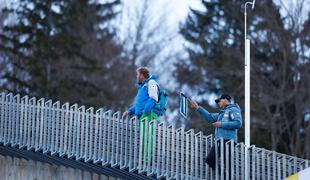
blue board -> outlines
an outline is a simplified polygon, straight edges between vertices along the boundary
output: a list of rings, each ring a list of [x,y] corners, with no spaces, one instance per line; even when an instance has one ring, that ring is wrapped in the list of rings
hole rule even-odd
[[[186,118],[187,118],[188,110],[188,98],[185,94],[181,92],[180,95],[180,111],[181,115],[185,117]]]

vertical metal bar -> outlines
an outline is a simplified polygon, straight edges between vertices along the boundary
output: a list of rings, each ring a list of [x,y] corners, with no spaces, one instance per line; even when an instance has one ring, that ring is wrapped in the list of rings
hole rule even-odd
[[[33,148],[34,144],[35,131],[35,127],[36,121],[35,122],[36,112],[36,98],[34,97],[30,99],[31,108],[31,112],[30,121],[31,122],[28,131],[29,129],[28,138],[30,139],[28,139],[29,144],[27,148],[27,150],[31,150]]]
[[[241,150],[240,152],[240,150],[241,144],[237,144],[235,147],[236,151],[236,178],[237,180],[242,178],[240,178],[240,173],[239,168],[240,170],[239,160],[241,156],[242,158],[242,153],[240,157]],[[243,176],[241,175],[241,177],[245,177]]]
[[[251,178],[251,174],[250,172],[251,168],[250,159],[251,159],[250,152],[250,148],[252,147],[249,147],[245,146],[245,177],[250,180]]]
[[[79,146],[79,140],[80,136],[79,132],[80,128],[80,124],[79,109],[78,104],[77,106],[74,110],[74,119],[73,124],[74,122],[73,137],[73,155],[76,159],[79,155],[79,151],[77,149]]]
[[[236,171],[234,171],[235,165],[234,161],[235,159],[235,149],[234,147],[235,143],[234,141],[230,141],[230,148],[229,146],[230,150],[230,176],[232,180],[233,180],[235,176],[234,172]]]
[[[142,133],[144,134],[143,138],[144,142],[143,149],[143,162],[142,160],[143,164],[142,163],[143,170],[140,172],[144,172],[143,173],[147,171],[147,161],[149,160],[148,157],[148,144],[149,144],[148,140],[149,134],[148,135],[149,127],[148,119],[145,119],[143,131]],[[141,130],[141,128],[139,129]],[[141,133],[141,131],[139,132]]]
[[[21,122],[21,108],[20,95],[18,94],[14,96],[15,106],[14,104],[15,108],[14,107],[15,111],[15,117],[12,118],[16,120],[15,121],[14,127],[15,127],[13,131],[14,131],[13,136],[14,144],[12,144],[13,147],[18,145],[21,138],[20,130],[19,130]]]
[[[157,179],[161,177],[162,171],[161,167],[161,163],[162,157],[161,159],[162,153],[161,155],[162,143],[163,139],[162,138],[162,132],[164,124],[162,123],[161,122],[158,126],[158,140],[157,144],[158,142],[157,155]]]
[[[116,132],[115,121],[117,115],[114,112],[113,117],[113,118],[114,119],[110,120],[111,124],[111,134],[109,140],[110,142],[111,140],[111,155],[110,164],[112,165],[114,164],[115,150],[115,136]]]
[[[176,142],[175,144],[176,138],[176,130],[174,125],[172,126],[171,137],[171,160],[170,177],[168,178],[172,178],[171,179],[175,177],[176,173],[175,175],[176,166],[175,168],[176,162],[177,160],[175,159],[176,153]]]
[[[166,150],[165,155],[166,153],[165,164],[166,162],[165,171],[165,175],[166,177],[170,177],[171,169],[171,158],[170,160],[171,154],[171,136],[172,126],[170,126],[172,125],[168,126],[166,132],[167,132],[166,141],[167,147],[166,145]]]
[[[202,178],[202,176],[200,176],[199,171],[199,167],[202,167],[198,165],[200,165],[200,161],[202,157],[200,155],[200,148],[201,142],[200,144],[200,139],[202,135],[202,132],[198,132],[200,133],[195,134],[195,146],[194,150],[195,154],[194,156],[195,160],[194,175],[195,178]]]
[[[69,103],[66,103],[62,105],[61,112],[60,131],[60,143],[59,154],[60,156],[64,156],[66,153],[68,133],[68,118],[69,107]]]
[[[107,153],[106,159],[108,163],[111,163],[112,156],[111,152],[112,154],[111,150],[112,138],[112,127],[113,119],[112,114],[108,117],[107,118],[107,123],[108,121],[107,126],[108,124],[107,129],[107,146],[106,150],[107,152],[106,155]]]
[[[155,175],[157,171],[156,172],[157,161],[156,156],[157,158],[158,141],[158,122],[160,121],[155,120],[153,126],[154,131],[154,135],[153,138],[154,136],[153,143],[154,141],[153,148],[153,152],[152,167],[152,175]]]
[[[21,113],[22,111],[21,118],[20,129],[21,139],[19,143],[19,148],[24,148],[26,145],[27,130],[28,118],[27,119],[28,111],[28,96],[24,96],[23,98],[22,96],[21,103]],[[3,110],[3,107],[2,108]],[[1,111],[2,113],[2,110]],[[2,116],[1,117],[2,119]]]
[[[134,122],[130,120],[128,122],[128,119],[123,117],[121,117],[121,121],[120,126],[122,130],[120,136],[120,140],[121,144],[120,149],[120,163],[121,169],[123,169],[127,167],[132,168],[133,152],[133,129],[134,128],[133,126]],[[129,153],[129,158],[128,156]]]
[[[145,125],[146,119],[142,119],[139,124],[139,130],[140,136],[139,141],[140,139],[139,148],[139,157],[138,155],[139,159],[138,171],[140,174],[143,170],[143,159],[144,161],[143,154],[143,150],[144,148],[142,144],[143,140],[142,140],[144,136],[143,137],[144,131],[143,133]]]
[[[225,176],[226,174],[225,179],[229,180],[227,179],[229,179],[229,172],[230,174],[229,169],[229,165],[230,167],[229,161],[230,163],[229,158],[229,149],[230,145],[229,147],[231,141],[226,141],[228,142],[224,143],[225,149],[224,147],[225,153],[225,158],[224,156],[225,160],[225,164],[224,162],[225,168]]]
[[[85,140],[84,138],[84,147],[82,147],[84,150],[83,157],[85,162],[88,162],[89,159],[88,158],[89,145],[90,131],[90,108],[88,108],[87,110],[86,108],[85,117],[85,124],[84,128],[85,126],[84,136]]]
[[[87,127],[88,133],[86,137],[89,138],[86,140],[85,153],[85,161],[87,162],[91,161],[92,156],[93,152],[93,141],[94,119],[94,108],[92,107],[88,109],[87,110]]]
[[[186,134],[186,145],[185,160],[185,170],[186,178],[189,178],[190,176],[190,169],[191,171],[190,166],[191,166],[190,163],[190,145],[191,135],[193,131],[192,129],[191,129],[187,131]]]
[[[110,155],[109,151],[110,143],[110,120],[112,113],[111,111],[108,111],[104,113],[103,136],[103,149],[102,151],[103,155],[102,164],[103,166],[107,165],[110,161],[109,157]]]
[[[130,166],[131,167],[127,160],[129,156],[125,155],[125,150],[127,154],[128,149],[129,147],[129,153],[132,149],[131,138],[132,138],[131,129],[131,123],[128,119],[123,116],[121,118],[120,116],[119,129],[119,135],[120,149],[119,164],[121,169],[123,169],[127,167],[125,166]],[[127,124],[129,128],[130,129],[125,128],[125,125],[126,126]],[[129,134],[126,132],[129,131]],[[128,141],[129,138],[129,143]],[[129,159],[131,158],[130,156]]]
[[[85,117],[85,124],[84,139],[85,137],[84,142],[84,147],[81,147],[85,150],[84,151],[83,158],[84,156],[84,161],[87,162],[89,161],[88,156],[89,146],[90,130],[90,111],[91,111],[89,107],[87,110],[86,108]]]
[[[92,158],[95,164],[96,163],[99,161],[98,152],[98,147],[99,137],[100,139],[99,134],[99,130],[100,124],[99,120],[100,116],[100,112],[102,109],[103,108],[96,110],[95,115],[94,134],[94,152]]]
[[[190,178],[192,179],[194,176],[194,159],[195,161],[194,155],[195,157],[194,151],[195,145],[194,147],[195,143],[194,136],[194,131],[192,131],[192,133],[190,135],[190,146],[191,144],[190,149],[190,169],[191,167],[190,172]]]
[[[287,165],[286,164],[287,160],[285,156],[283,156],[282,161],[282,170],[283,172],[282,177],[285,178],[287,177]]]
[[[101,161],[102,157],[102,149],[103,139],[102,141],[103,135],[103,131],[102,133],[103,129],[102,130],[103,126],[103,109],[101,108],[96,111],[96,124],[97,128],[96,132],[98,136],[96,139],[98,141],[94,144],[98,145],[95,147],[95,151],[96,150],[94,154],[95,154],[95,158],[94,163],[99,163],[97,162]]]
[[[261,154],[262,159],[261,163],[262,161],[261,165],[262,163],[262,178],[260,179],[265,180],[266,180],[266,163],[265,158],[266,158],[265,154],[265,150],[263,148],[262,150],[262,154],[261,152],[262,156]]]
[[[154,137],[154,132],[155,134],[154,129],[155,129],[154,127],[155,121],[151,121],[148,126],[149,126],[148,131],[148,149],[147,154],[148,152],[147,161],[147,176],[152,176],[153,174],[152,165],[155,157],[154,148],[155,144]]]
[[[49,109],[48,103],[52,100],[47,100],[42,106],[43,115],[42,119],[43,119],[42,125],[42,129],[41,134],[42,132],[42,137],[40,137],[40,145],[43,153],[46,153],[47,143],[48,132],[49,124],[48,126],[49,121],[48,117]]]
[[[167,136],[166,125],[164,122],[162,130],[162,145],[161,160],[161,176],[165,176],[164,175],[166,172],[166,168],[165,170],[166,164],[165,160],[166,154],[165,155],[166,151],[166,138]]]
[[[9,143],[12,144],[10,145],[14,147],[15,145],[14,141],[15,139],[15,134],[16,128],[15,130],[16,119],[17,121],[16,116],[16,99],[13,95],[12,99],[11,108],[11,126],[9,130]]]
[[[116,141],[115,145],[116,144],[115,158],[114,165],[112,166],[117,166],[117,165],[121,166],[120,162],[119,161],[120,157],[119,153],[120,155],[120,143],[123,143],[121,142],[120,141],[120,133],[121,133],[120,129],[121,125],[120,123],[125,124],[122,122],[122,118],[120,116],[120,112],[117,112],[117,116],[115,120],[114,120],[116,123]],[[125,132],[127,132],[123,129],[122,127],[122,131]],[[127,147],[126,148],[127,150]]]
[[[43,148],[43,140],[45,131],[44,130],[45,126],[44,125],[46,122],[45,113],[46,115],[45,108],[46,110],[45,105],[45,101],[46,100],[42,99],[40,110],[40,122],[39,137],[39,141],[38,146],[40,147],[37,147],[37,150],[42,150]]]
[[[256,158],[255,157],[256,153],[256,149],[255,145],[253,145],[251,146],[252,154],[251,152],[252,156],[252,159],[251,157],[252,163],[251,161],[252,166],[251,170],[252,168],[252,179],[250,180],[255,180],[256,175],[255,172],[256,172],[255,168],[257,167],[255,165],[256,161],[255,163]]]
[[[121,147],[120,146],[121,155],[122,169],[128,168],[130,163],[132,162],[133,156],[133,124],[135,124],[131,121],[128,121],[128,119],[124,119],[122,116],[121,119],[120,127],[122,127],[122,130],[120,135]]]
[[[128,167],[130,159],[128,156],[128,154],[132,153],[130,151],[129,153],[130,145],[133,145],[128,143],[132,142],[131,141],[131,135],[132,135],[130,131],[131,130],[133,129],[130,129],[130,124],[131,123],[132,126],[133,123],[132,122],[129,123],[127,120],[124,120],[123,122],[124,130],[126,131],[123,131],[124,143],[125,153],[125,157],[124,168],[127,167]],[[130,136],[130,139],[127,137]]]
[[[180,128],[181,129],[177,129],[176,132],[176,168],[175,179],[179,179],[180,175],[179,176],[180,172],[180,150],[181,152],[180,146],[180,142],[181,142],[180,138],[182,129]]]
[[[42,98],[38,101],[37,106],[37,116],[36,121],[35,144],[35,151],[39,151],[41,149],[40,147],[42,143],[42,139],[43,133],[42,135],[43,130],[42,127],[43,129],[44,116],[43,112],[45,101],[45,100],[46,99]]]
[[[267,179],[270,180],[271,180],[271,157],[269,157],[273,154],[269,153],[267,155]]]
[[[278,178],[276,179],[280,180],[282,179],[281,176],[281,159],[280,161],[281,157],[280,155],[278,158],[277,156],[277,163],[276,161],[277,169],[277,174]]]
[[[11,100],[10,107],[10,112],[9,116],[10,116],[9,120],[8,137],[8,141],[7,143],[14,147],[14,133],[16,120],[15,117],[16,113],[14,112],[16,111],[15,104],[16,104],[15,102],[15,98],[13,95]]]
[[[220,142],[220,162],[221,170],[220,168],[221,173],[220,178],[221,176],[221,180],[224,180],[224,172],[225,168],[224,164],[225,166],[224,159],[224,141],[221,137]]]
[[[209,151],[210,147],[211,145],[212,147],[212,143],[210,146],[209,143],[210,142],[214,141],[212,140],[212,136],[211,134],[211,138],[210,135],[206,137],[204,137],[205,143],[205,156],[203,157],[207,157],[208,154],[210,150]],[[210,170],[208,169],[210,169],[208,165],[209,164],[205,164],[205,175],[206,179],[212,179]],[[211,139],[211,141],[208,140]]]
[[[261,150],[257,148],[256,149],[255,155],[256,159],[256,173],[255,178],[258,180],[262,179],[260,177],[261,173],[260,168],[260,159],[261,155],[260,157],[261,151]]]
[[[245,178],[245,170],[244,172],[245,166],[245,152],[246,154],[245,148],[247,148],[242,142],[241,144],[241,180],[244,180]]]
[[[120,116],[119,129],[118,142],[120,143],[119,150],[120,148],[119,164],[121,169],[123,169],[131,165],[127,163],[129,162],[131,158],[130,155],[128,158],[127,153],[128,149],[130,154],[132,147],[131,141],[132,135],[132,131],[131,133],[132,127],[132,122],[128,121],[128,119],[123,116],[121,118]],[[129,131],[129,133],[126,132]],[[129,143],[128,141],[129,138]],[[126,150],[126,154],[125,152]],[[128,127],[125,127],[126,126]]]
[[[272,164],[273,172],[272,171],[273,175],[274,178],[272,179],[277,180],[276,175],[277,177],[276,172],[276,168],[277,170],[276,165],[276,156],[275,152],[272,152]]]
[[[218,180],[219,180],[219,169],[218,165],[219,161],[219,156],[217,155],[219,155],[218,151],[219,153],[219,145],[218,147],[220,140],[215,140],[215,179]]]
[[[293,165],[293,161],[294,159],[292,156],[289,160],[289,171],[288,169],[289,175],[292,175],[293,173],[293,167],[292,169]]]
[[[185,171],[184,173],[185,166],[185,162],[184,164],[185,160],[186,153],[185,150],[185,134],[184,129],[182,129],[181,134],[181,139],[180,137],[181,141],[181,179],[184,179],[185,177]]]
[[[294,157],[293,164],[293,172],[296,173],[297,173],[297,159],[298,158]]]
[[[52,141],[51,146],[51,154],[53,155],[57,153],[58,147],[58,131],[59,125],[58,116],[60,104],[58,101],[53,104],[52,121],[53,119],[52,124],[52,132],[51,143]]]
[[[75,139],[75,156],[78,161],[81,157],[80,156],[81,138],[81,117],[83,106],[80,107],[79,106],[76,112],[75,129],[76,138]]]
[[[129,121],[129,134],[130,138],[129,143],[130,144],[129,147],[129,171],[132,171],[134,168],[134,158],[135,160],[134,153],[135,150],[134,145],[135,145],[134,142],[135,137],[134,134],[135,123],[134,120],[136,119],[132,118]],[[126,143],[124,142],[124,138],[126,137],[122,136],[121,135],[122,140],[121,141],[125,143],[124,145],[122,144],[121,150],[122,150],[124,146],[125,148]],[[128,117],[124,119],[124,121],[128,121]],[[125,157],[126,159],[126,154]]]
[[[1,107],[0,105],[1,110],[1,114],[0,115],[1,117],[0,122],[1,120],[0,127],[0,141],[3,142],[4,142],[4,127],[5,117],[6,119],[5,115],[5,111],[6,105],[5,93],[1,93],[0,98],[1,98],[0,103],[1,101]]]
[[[80,128],[78,129],[79,133],[78,131],[80,137],[79,140],[79,144],[78,149],[77,147],[79,153],[78,160],[82,159],[84,156],[85,139],[85,130],[86,132],[85,125],[85,120],[86,114],[85,110],[86,110],[85,106],[81,106],[79,109],[79,121],[78,121],[80,124]]]
[[[119,130],[118,131],[119,126],[118,124],[120,120],[120,112],[117,112],[113,114],[113,120],[112,125],[113,123],[112,136],[112,153],[111,162],[111,166],[114,167],[118,165],[118,146],[119,142],[118,138]]]
[[[138,132],[139,125],[139,121],[136,116],[135,118],[134,116],[133,122],[134,120],[134,163],[133,163],[134,165],[132,169],[130,170],[132,171],[137,169],[138,167],[138,162],[139,158],[138,153],[139,148],[137,147],[139,147],[138,142],[139,135]]]
[[[199,169],[200,173],[199,177],[200,179],[204,179],[204,157],[203,153],[204,149],[204,137],[203,133],[200,133],[199,142],[199,156],[198,154],[200,162],[199,163]]]
[[[76,125],[75,127],[76,115],[78,106],[79,105],[75,104],[71,106],[69,112],[69,123],[68,145],[68,157],[70,158],[74,156],[75,141]]]
[[[10,94],[6,95],[6,100],[5,113],[4,130],[4,146],[7,146],[8,145],[10,141],[10,137],[8,136],[10,136],[11,126],[11,119],[12,119],[11,115],[12,109],[11,111],[13,96],[11,92]]]
[[[44,132],[43,143],[43,153],[46,153],[51,151],[50,147],[51,143],[51,123],[53,120],[51,118],[51,114],[52,102],[53,101],[49,100],[45,103],[45,118],[44,116],[45,121],[43,122],[45,122],[44,126],[45,128],[43,134]]]

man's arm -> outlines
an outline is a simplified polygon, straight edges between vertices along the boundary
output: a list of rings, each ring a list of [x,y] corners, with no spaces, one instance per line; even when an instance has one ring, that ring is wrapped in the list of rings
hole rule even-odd
[[[158,101],[158,88],[157,84],[155,80],[150,80],[148,83],[147,88],[148,86],[148,92],[149,98],[146,104],[144,109],[144,113],[149,114]]]
[[[221,127],[224,129],[230,129],[228,130],[238,129],[242,127],[242,119],[240,110],[236,109],[232,109],[229,114],[230,121],[227,121],[221,122]]]
[[[206,120],[211,123],[215,122],[217,121],[218,113],[212,114],[210,113],[205,109],[200,106],[199,106],[197,110],[200,115]]]

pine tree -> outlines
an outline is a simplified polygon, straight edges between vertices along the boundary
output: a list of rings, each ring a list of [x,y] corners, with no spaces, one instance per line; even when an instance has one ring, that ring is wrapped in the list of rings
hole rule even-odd
[[[10,58],[10,63],[13,69],[5,75],[6,80],[11,84],[5,88],[12,92],[33,95],[46,98],[59,99],[63,101],[77,102],[97,106],[109,106],[116,107],[128,105],[128,98],[127,93],[133,92],[133,88],[127,88],[125,82],[129,84],[134,82],[134,71],[127,61],[126,57],[122,56],[122,47],[115,37],[116,28],[113,25],[113,21],[118,13],[117,7],[121,4],[119,0],[112,1],[105,3],[100,3],[96,1],[84,0],[79,1],[69,0],[48,0],[44,1],[38,0],[21,0],[16,8],[5,9],[5,11],[12,14],[16,13],[17,19],[11,24],[4,27],[3,31],[0,35],[0,50],[6,53]],[[130,76],[124,76],[124,74],[130,74]],[[120,96],[114,94],[121,94]]]
[[[305,156],[305,146],[301,143],[308,132],[301,133],[300,129],[307,128],[304,114],[310,101],[306,88],[309,84],[309,71],[304,68],[309,65],[309,58],[298,47],[303,47],[305,51],[309,51],[309,39],[310,31],[308,27],[309,19],[303,23],[288,16],[286,19],[281,17],[280,8],[270,0],[257,1],[254,11],[248,11],[248,34],[251,41],[251,123],[252,132],[251,142],[257,145],[294,155]],[[192,9],[180,31],[188,43],[188,59],[180,60],[177,64],[176,77],[183,86],[191,87],[196,94],[203,97],[201,103],[212,111],[216,111],[207,103],[206,94],[214,94],[227,93],[232,95],[244,110],[244,30],[243,1],[209,0],[202,0],[204,11]],[[193,127],[198,124],[200,129],[201,125],[195,120],[189,125]],[[291,23],[287,23],[287,19],[291,20]],[[243,137],[241,132],[241,142]]]

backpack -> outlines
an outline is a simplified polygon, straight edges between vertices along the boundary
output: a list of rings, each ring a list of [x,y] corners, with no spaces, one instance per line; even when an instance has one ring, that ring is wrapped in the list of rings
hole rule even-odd
[[[157,83],[158,91],[158,101],[154,107],[153,109],[155,110],[158,116],[163,116],[167,109],[167,98],[168,94],[167,93],[164,89],[160,88],[160,87]],[[146,83],[148,84],[148,80]]]
[[[168,96],[167,92],[163,89],[161,89],[158,85],[158,95],[159,93],[158,98],[159,100],[156,104],[154,108],[159,116],[163,116],[167,109],[167,96]]]

